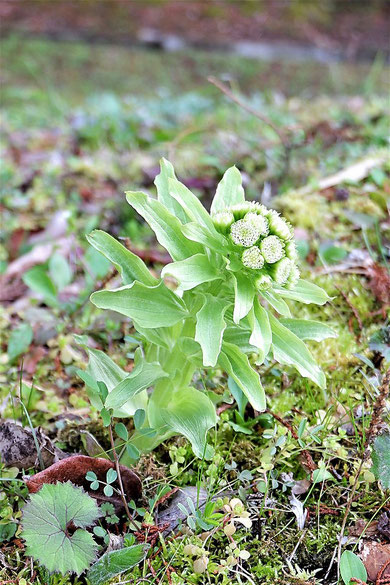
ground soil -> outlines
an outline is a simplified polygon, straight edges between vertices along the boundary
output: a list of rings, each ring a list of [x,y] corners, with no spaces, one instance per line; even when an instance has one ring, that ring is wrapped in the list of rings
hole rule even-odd
[[[146,42],[159,46],[164,35],[171,35],[193,45],[222,46],[239,41],[274,43],[286,42],[335,52],[345,58],[372,58],[379,51],[389,54],[390,4],[389,0],[378,0],[374,2],[329,0],[317,2],[307,0],[283,1],[269,0],[265,2],[244,0],[240,2],[228,0],[193,1],[163,0],[150,0],[146,2],[134,0],[102,0],[98,2],[66,0],[49,1],[45,0],[2,0],[0,4],[0,16],[4,33],[19,31],[61,38],[100,40],[123,43]]]

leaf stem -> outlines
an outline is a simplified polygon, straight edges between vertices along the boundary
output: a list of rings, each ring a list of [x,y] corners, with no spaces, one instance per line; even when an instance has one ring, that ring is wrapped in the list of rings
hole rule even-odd
[[[127,503],[122,481],[119,461],[115,446],[111,422],[108,427],[109,433],[109,437],[112,449],[116,471],[117,471],[117,476],[120,489],[120,493],[121,497],[125,510],[126,514],[131,525],[138,530],[138,527],[133,518],[131,514]]]

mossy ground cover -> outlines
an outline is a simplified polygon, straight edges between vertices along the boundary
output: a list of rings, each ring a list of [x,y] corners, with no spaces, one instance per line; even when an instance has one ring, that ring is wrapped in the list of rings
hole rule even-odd
[[[195,383],[201,388],[214,388],[221,396],[218,427],[210,435],[216,454],[211,462],[195,459],[186,440],[173,438],[138,462],[137,468],[143,479],[146,511],[162,486],[203,485],[211,497],[228,492],[241,498],[252,517],[252,527],[238,529],[232,542],[220,526],[208,531],[188,528],[184,537],[157,538],[147,561],[112,583],[312,583],[337,583],[335,555],[346,505],[360,462],[372,406],[378,391],[378,375],[387,365],[381,353],[370,350],[370,338],[388,324],[389,167],[386,158],[388,124],[385,89],[387,71],[379,61],[372,66],[262,64],[256,61],[202,54],[167,55],[106,47],[52,43],[14,38],[4,41],[2,54],[7,63],[2,113],[4,162],[1,168],[3,226],[0,254],[3,287],[0,416],[41,427],[65,452],[89,452],[87,437],[93,437],[103,449],[110,451],[109,438],[75,370],[85,367],[86,357],[74,341],[73,334],[83,334],[126,370],[135,351],[132,323],[112,312],[108,317],[88,302],[89,294],[104,283],[114,286],[117,276],[105,259],[88,246],[85,235],[98,226],[135,247],[157,274],[165,260],[149,229],[130,211],[122,194],[126,188],[150,190],[160,156],[171,158],[179,173],[207,206],[224,169],[235,163],[244,175],[249,198],[266,198],[267,204],[281,211],[296,228],[303,275],[326,289],[332,300],[325,308],[305,304],[297,316],[324,321],[339,334],[319,344],[310,341],[310,349],[327,374],[327,389],[322,391],[289,369],[270,362],[259,369],[268,399],[269,412],[258,416],[250,409],[240,414],[228,397],[226,377],[218,370],[208,377],[200,370]],[[84,578],[50,576],[23,556],[23,542],[19,539],[21,510],[28,493],[22,482],[3,481],[0,502],[0,577],[4,582],[66,584],[86,583]],[[345,534],[359,520],[372,523],[388,504],[388,495],[380,490],[368,458],[362,467]],[[6,277],[11,264],[41,245],[47,252],[40,269],[57,284],[54,290],[47,284],[33,290],[22,280],[23,268]],[[228,81],[235,94],[243,93],[248,104],[290,135],[289,159],[274,130],[227,99],[205,79],[212,74]],[[369,157],[378,161],[357,178],[354,174],[323,189],[320,180]],[[194,573],[195,557],[186,553],[186,545],[205,547],[209,561],[207,574]],[[51,261],[58,243],[66,259],[66,280],[56,279],[56,266]],[[1,467],[2,480],[20,478],[17,469]],[[300,482],[302,510],[291,497],[294,482]],[[236,564],[231,561],[237,550],[248,552]],[[306,513],[305,524],[299,529],[300,515]]]

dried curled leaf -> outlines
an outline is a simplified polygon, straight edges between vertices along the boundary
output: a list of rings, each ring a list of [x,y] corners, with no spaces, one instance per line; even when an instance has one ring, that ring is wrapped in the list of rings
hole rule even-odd
[[[22,536],[26,542],[26,552],[51,572],[58,572],[62,574],[71,573],[79,574],[86,570],[95,558],[97,546],[91,534],[84,530],[95,522],[101,514],[95,500],[86,494],[81,488],[73,486],[69,481],[65,483],[49,484],[44,485],[39,492],[31,496],[23,511]]]

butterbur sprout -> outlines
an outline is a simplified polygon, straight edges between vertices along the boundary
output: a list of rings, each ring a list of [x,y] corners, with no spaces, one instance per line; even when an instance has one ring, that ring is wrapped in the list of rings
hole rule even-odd
[[[298,256],[293,236],[293,228],[277,211],[270,209],[259,203],[253,202],[243,202],[220,211],[212,216],[214,225],[218,232],[227,237],[226,243],[227,247],[226,255],[231,261],[238,256],[243,269],[253,282],[258,291],[266,290],[275,285],[293,289],[300,277],[296,264]],[[241,252],[237,251],[237,247],[246,248]],[[234,262],[231,266],[237,266]]]
[[[144,454],[177,433],[190,440],[195,456],[209,458],[213,455],[206,442],[207,432],[217,424],[214,400],[191,383],[202,359],[203,368],[219,368],[233,379],[256,411],[261,412],[266,409],[266,400],[259,374],[252,366],[247,355],[258,347],[257,364],[271,357],[283,365],[295,366],[299,373],[325,389],[325,376],[300,337],[288,327],[290,307],[282,300],[310,302],[322,305],[330,298],[321,288],[300,278],[292,227],[279,213],[259,203],[246,201],[240,173],[234,166],[227,170],[218,186],[209,214],[195,195],[176,179],[172,165],[163,159],[157,185],[157,199],[137,191],[126,192],[128,201],[153,229],[159,242],[173,258],[171,262],[165,266],[160,277],[150,272],[142,260],[106,233],[98,230],[87,236],[90,243],[116,266],[123,278],[123,286],[113,290],[104,289],[93,293],[91,299],[97,307],[116,311],[132,320],[142,342],[142,348],[136,349],[141,370],[132,378],[123,370],[120,375],[126,382],[126,394],[121,381],[105,397],[104,408],[115,416],[131,416],[141,408],[146,412],[143,425],[135,430],[130,443]],[[99,360],[108,371],[118,371],[118,366],[100,350],[90,354],[89,374],[100,381],[101,374],[95,363]],[[207,556],[195,549],[185,549],[196,558],[193,569],[200,573],[207,570]],[[238,516],[235,520],[249,527],[250,523],[239,500],[232,500],[231,507]],[[316,330],[322,338],[336,336],[326,325],[316,321]],[[167,274],[177,282],[176,290],[164,280]],[[306,336],[304,323],[295,328]],[[275,312],[286,318],[284,322],[279,320]]]

